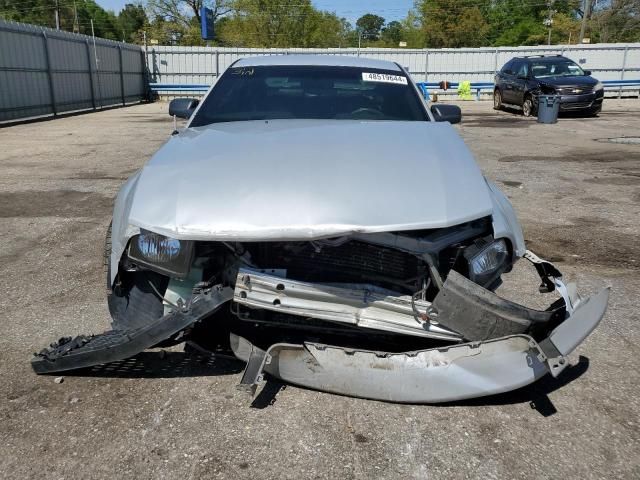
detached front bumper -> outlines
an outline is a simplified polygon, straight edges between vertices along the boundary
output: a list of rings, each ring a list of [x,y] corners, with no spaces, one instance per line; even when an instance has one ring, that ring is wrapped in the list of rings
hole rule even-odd
[[[305,333],[308,318],[343,324],[352,334],[368,342],[375,332],[409,338],[439,342],[440,347],[398,353],[368,350],[301,340],[299,344],[275,343],[263,350],[237,334],[238,323],[229,322],[230,345],[234,355],[248,363],[239,386],[254,394],[265,372],[290,383],[319,390],[358,397],[405,403],[433,403],[459,400],[505,392],[530,384],[547,373],[557,376],[568,364],[566,357],[596,328],[605,313],[609,294],[608,287],[586,299],[579,298],[573,285],[565,285],[556,267],[527,251],[523,257],[533,263],[542,280],[541,291],[557,290],[563,297],[544,311],[533,310],[501,298],[451,270],[432,302],[361,284],[316,284],[306,283],[255,270],[240,270],[234,289],[221,285],[200,285],[186,304],[156,320],[135,330],[106,332],[100,335],[65,338],[44,349],[33,358],[32,365],[37,373],[59,372],[122,360],[177,334],[185,334],[194,324],[207,320],[229,302],[236,308],[270,310],[299,317],[297,326]],[[244,331],[258,342],[265,340],[250,326]],[[300,338],[314,338],[310,332]],[[214,321],[213,328],[223,328]]]
[[[404,403],[438,403],[484,396],[510,391],[528,385],[548,373],[557,376],[568,364],[567,357],[599,324],[607,308],[609,289],[605,288],[589,298],[581,299],[573,291],[573,286],[567,286],[558,278],[553,278],[554,285],[562,295],[566,304],[562,311],[564,316],[551,331],[541,334],[512,334],[438,348],[400,353],[394,353],[347,348],[311,342],[296,344],[281,343],[273,345],[264,352],[244,338],[232,334],[231,346],[236,356],[248,363],[240,386],[253,393],[261,380],[263,371],[292,384],[324,391],[358,397]],[[469,326],[481,322],[487,328],[471,330],[472,334],[488,336],[493,331],[505,331],[506,325],[513,329],[524,328],[535,331],[535,312],[502,299],[485,290],[484,299],[471,292],[455,301],[455,311],[448,315],[444,311],[442,321],[453,319],[461,325],[460,311],[467,313]],[[454,280],[454,286],[447,286],[448,280],[445,284],[444,292],[460,292],[460,286],[467,284]],[[540,273],[547,264],[528,252]],[[294,295],[295,302],[308,314],[309,305],[300,305],[299,295]],[[279,308],[287,303],[282,296]]]

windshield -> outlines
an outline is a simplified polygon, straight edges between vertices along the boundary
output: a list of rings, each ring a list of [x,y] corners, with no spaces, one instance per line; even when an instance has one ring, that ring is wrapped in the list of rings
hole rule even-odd
[[[532,73],[535,78],[553,77],[562,76],[584,76],[584,71],[576,64],[569,60],[558,60],[553,62],[547,61],[541,62],[531,61]]]
[[[219,122],[282,119],[390,120],[409,121],[428,121],[422,101],[414,88],[403,72],[364,68],[325,66],[258,66],[229,68],[222,76],[203,103],[189,126],[195,127]]]

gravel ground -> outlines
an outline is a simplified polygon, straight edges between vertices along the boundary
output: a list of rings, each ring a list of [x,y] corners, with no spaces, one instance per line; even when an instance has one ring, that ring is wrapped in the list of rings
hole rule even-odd
[[[53,376],[35,376],[29,365],[30,355],[61,335],[103,331],[110,323],[105,303],[101,252],[113,198],[122,182],[166,140],[172,128],[166,104],[143,105],[0,129],[0,274],[0,477],[7,478],[358,478],[640,478],[639,322],[640,254],[640,146],[607,143],[601,139],[640,133],[640,100],[607,100],[600,118],[562,118],[557,125],[542,125],[513,113],[492,111],[490,102],[462,102],[464,119],[459,129],[487,176],[504,188],[520,215],[529,247],[557,263],[565,273],[590,292],[603,285],[612,286],[611,304],[602,325],[578,350],[569,369],[557,380],[547,378],[518,392],[467,402],[436,406],[397,405],[342,397],[288,386],[269,385],[252,408],[234,386],[240,379],[241,363],[187,355],[179,349],[145,352],[132,361],[55,381]],[[534,272],[520,261],[501,291],[506,296],[542,305]]]

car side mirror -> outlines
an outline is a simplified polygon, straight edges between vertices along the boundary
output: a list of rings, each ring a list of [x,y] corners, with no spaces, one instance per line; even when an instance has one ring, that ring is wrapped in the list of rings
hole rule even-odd
[[[170,101],[169,107],[169,115],[178,117],[180,118],[189,119],[199,104],[199,100],[191,98],[178,98]]]
[[[585,70],[583,71],[585,76],[590,76],[592,74],[591,70]]]
[[[461,110],[459,106],[455,105],[445,104],[435,104],[431,106],[431,111],[434,117],[436,122],[448,122],[452,124],[456,124],[461,122],[462,116]]]

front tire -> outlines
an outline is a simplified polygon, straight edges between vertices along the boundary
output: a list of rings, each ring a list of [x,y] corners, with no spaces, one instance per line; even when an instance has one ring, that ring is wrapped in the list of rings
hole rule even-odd
[[[522,106],[523,114],[525,117],[529,117],[535,115],[536,113],[535,105],[534,105],[532,97],[528,96],[524,99],[524,101]]]
[[[593,109],[587,111],[587,116],[590,117],[598,117],[601,112],[602,108],[601,106],[600,106]]]
[[[503,105],[502,102],[502,97],[501,93],[497,88],[494,92],[493,98],[494,102],[494,107],[493,105],[494,110],[501,110]]]

